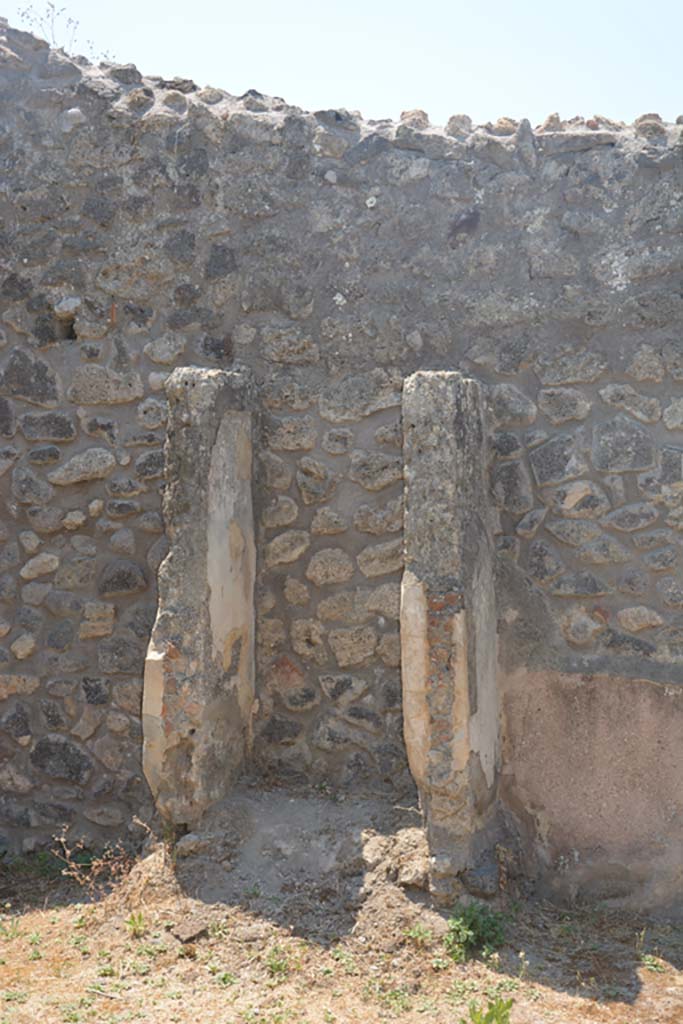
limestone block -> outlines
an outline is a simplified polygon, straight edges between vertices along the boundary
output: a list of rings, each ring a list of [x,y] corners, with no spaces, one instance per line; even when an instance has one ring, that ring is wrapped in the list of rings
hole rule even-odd
[[[251,746],[254,697],[254,600],[255,554],[252,500],[252,414],[254,391],[250,374],[246,370],[222,371],[189,367],[176,369],[165,384],[169,410],[163,509],[170,549],[158,572],[159,604],[145,663],[143,705],[143,767],[159,810],[165,819],[186,824],[197,821],[208,806],[225,795],[239,772]]]
[[[347,582],[352,576],[354,572],[354,563],[348,554],[339,548],[327,548],[317,552],[312,556],[305,573],[307,579],[317,586],[322,586]]]
[[[411,770],[418,786],[425,815],[431,858],[431,886],[446,897],[452,890],[455,877],[492,855],[495,799],[500,758],[499,713],[496,677],[496,617],[493,584],[493,520],[482,452],[486,434],[484,402],[480,386],[456,373],[419,371],[403,384],[403,415],[406,503],[404,530],[405,568],[402,584],[400,626],[404,732]],[[531,417],[530,407],[520,416]]]

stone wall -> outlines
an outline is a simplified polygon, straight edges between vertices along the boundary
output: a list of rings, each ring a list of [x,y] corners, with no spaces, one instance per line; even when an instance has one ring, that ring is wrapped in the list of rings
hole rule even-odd
[[[521,669],[683,682],[683,589],[679,571],[683,517],[683,125],[666,125],[652,113],[629,127],[601,118],[475,125],[459,114],[440,130],[417,110],[393,122],[368,122],[347,110],[307,113],[252,91],[240,98],[183,80],[144,78],[133,66],[94,66],[55,52],[29,35],[4,28],[0,62],[0,319],[0,459],[3,538],[0,561],[4,669],[0,681],[0,831],[5,841],[30,847],[66,819],[80,832],[119,831],[151,802],[140,768],[141,667],[155,616],[157,570],[166,550],[161,510],[166,379],[175,366],[250,367],[259,397],[254,504],[258,521],[256,765],[274,777],[348,785],[401,785],[409,779],[402,737],[398,625],[403,523],[400,403],[403,380],[419,369],[463,370],[489,387],[492,493],[499,514],[496,594],[502,678]]]

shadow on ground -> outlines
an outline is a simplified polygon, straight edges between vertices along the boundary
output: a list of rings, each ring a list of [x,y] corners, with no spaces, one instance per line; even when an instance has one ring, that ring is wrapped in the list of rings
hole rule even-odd
[[[363,794],[340,800],[326,795],[257,788],[244,784],[212,814],[200,830],[182,838],[176,847],[176,877],[184,893],[210,908],[239,905],[251,915],[256,930],[266,920],[310,941],[329,947],[348,934],[392,955],[424,934],[430,934],[435,958],[444,956],[443,943],[452,911],[434,907],[427,892],[428,855],[417,807],[392,803],[388,798]],[[683,929],[673,924],[594,907],[561,908],[509,894],[499,902],[506,919],[506,944],[493,960],[497,970],[511,977],[594,1000],[632,1004],[639,995],[642,970],[660,971],[667,963],[679,970],[683,965]]]
[[[188,939],[219,929],[230,915],[233,938],[246,944],[274,940],[274,929],[329,951],[346,942],[375,953],[393,965],[403,961],[413,974],[439,970],[448,960],[445,944],[450,913],[433,905],[427,891],[427,853],[417,807],[394,803],[387,797],[363,792],[343,799],[313,791],[265,790],[246,781],[193,832],[180,838],[171,852],[152,840],[127,881],[127,905],[144,905],[156,899],[175,909],[176,929],[186,927]],[[505,944],[486,961],[496,974],[495,991],[508,994],[523,985],[593,1000],[605,1010],[600,1020],[620,1021],[618,1010],[636,1003],[645,978],[672,977],[667,968],[683,969],[683,930],[677,925],[596,907],[558,908],[508,891],[494,905],[505,917]],[[45,907],[84,900],[83,891],[47,878],[18,877],[5,869],[0,872],[0,901],[12,903],[11,913],[21,913],[24,905],[43,903]],[[663,999],[680,1008],[661,1021],[683,1020],[683,992],[679,978],[674,986],[662,983]],[[470,985],[463,968],[462,979],[456,970],[453,987]]]

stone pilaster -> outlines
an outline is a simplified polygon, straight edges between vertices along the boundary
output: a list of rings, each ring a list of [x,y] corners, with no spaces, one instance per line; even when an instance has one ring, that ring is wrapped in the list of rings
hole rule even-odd
[[[159,570],[159,606],[145,665],[143,709],[144,769],[161,815],[177,824],[189,824],[197,820],[208,806],[225,795],[241,769],[251,744],[251,723],[254,698],[254,589],[255,557],[252,500],[252,424],[253,388],[248,371],[207,370],[190,367],[177,369],[168,379],[169,424],[166,445],[166,485],[163,508],[170,551]]]
[[[493,582],[493,546],[486,472],[486,440],[483,396],[478,383],[453,372],[418,372],[406,380],[403,393],[403,419],[405,498],[405,567],[401,596],[401,638],[404,728],[409,762],[420,793],[431,852],[431,882],[435,892],[450,892],[456,876],[475,875],[485,869],[499,767],[499,712],[496,679],[496,621]]]

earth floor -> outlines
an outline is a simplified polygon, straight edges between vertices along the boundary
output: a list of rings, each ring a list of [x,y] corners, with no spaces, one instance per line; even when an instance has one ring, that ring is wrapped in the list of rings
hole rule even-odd
[[[424,888],[426,853],[417,811],[370,798],[338,800],[319,793],[303,795],[243,786],[196,832],[171,845],[150,836],[140,857],[105,893],[60,876],[45,857],[0,867],[0,1024],[144,1021],[213,1024],[348,1024],[389,1020],[454,1024],[477,1020],[476,1012],[512,999],[509,1024],[641,1024],[683,1024],[683,926],[592,907],[560,908],[504,893],[494,905],[504,922],[505,944],[457,964],[448,952],[449,912],[433,906]],[[506,1024],[503,1009],[489,1024]]]

